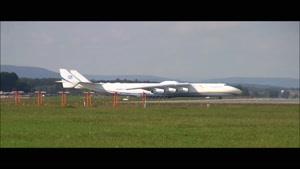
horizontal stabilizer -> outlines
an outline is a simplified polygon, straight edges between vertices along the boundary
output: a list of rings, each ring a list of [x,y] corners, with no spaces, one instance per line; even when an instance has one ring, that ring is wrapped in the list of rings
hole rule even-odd
[[[60,80],[62,81],[58,81],[56,82],[61,82],[63,86],[63,88],[73,88],[77,85],[72,83],[71,83],[65,80]]]

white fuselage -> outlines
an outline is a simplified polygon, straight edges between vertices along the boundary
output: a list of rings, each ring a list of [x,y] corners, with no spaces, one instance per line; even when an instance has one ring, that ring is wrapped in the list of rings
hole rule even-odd
[[[63,88],[68,88],[87,89],[102,93],[116,93],[120,95],[127,95],[140,96],[143,94],[150,96],[165,96],[169,97],[184,96],[219,96],[240,94],[241,90],[223,83],[183,83],[175,81],[164,81],[160,83],[92,83],[77,71],[73,70],[60,69],[60,73],[62,80],[57,82],[62,82]]]
[[[135,89],[129,89],[128,91],[128,88],[133,88],[140,87],[142,88],[151,85],[160,84],[158,83],[98,83],[102,85],[106,92],[113,93],[117,92],[118,94],[125,95],[140,95],[143,93],[147,94],[145,95],[158,96],[211,96],[222,96],[240,94],[241,92],[240,90],[234,87],[221,83],[191,83],[190,86],[184,87],[157,87],[153,89],[155,90]]]

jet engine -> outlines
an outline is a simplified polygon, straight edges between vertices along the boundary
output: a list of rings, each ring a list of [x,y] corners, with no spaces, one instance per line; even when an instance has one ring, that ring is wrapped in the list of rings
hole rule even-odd
[[[174,88],[167,88],[166,91],[170,93],[175,93],[176,91],[176,89]]]
[[[155,88],[151,91],[154,93],[160,94],[164,93],[164,89],[156,88]]]
[[[180,87],[182,88],[178,88],[178,92],[185,93],[189,92],[188,91],[188,88],[184,87]]]

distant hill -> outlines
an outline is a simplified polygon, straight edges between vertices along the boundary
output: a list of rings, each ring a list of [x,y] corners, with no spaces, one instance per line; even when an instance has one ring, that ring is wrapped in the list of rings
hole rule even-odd
[[[293,88],[299,88],[299,79],[291,78],[260,78],[252,77],[254,78],[236,77],[228,78],[211,79],[199,81],[196,82],[216,82],[232,84],[258,85],[272,86],[276,87]],[[6,72],[16,72],[19,77],[36,78],[60,78],[59,73],[42,68],[36,67],[21,66],[5,65],[1,65],[1,72],[5,71]],[[115,80],[118,78],[121,80],[125,79],[130,80],[148,81],[159,82],[167,80],[175,80],[179,81],[181,80],[163,77],[147,75],[85,75],[88,79],[99,80]]]
[[[15,72],[19,77],[34,78],[58,78],[60,77],[58,73],[56,72],[51,71],[43,68],[35,67],[23,66],[5,65],[1,65],[1,72]]]
[[[256,77],[251,78],[237,77],[234,77],[230,78],[223,78],[206,80],[203,82],[221,82],[230,84],[234,84],[257,85],[261,85],[278,87],[293,88],[299,88],[299,79],[291,78],[254,78]]]
[[[1,65],[1,72],[15,72],[19,77],[34,78],[60,78],[60,76],[58,72],[51,71],[43,68],[35,67],[23,66],[5,65]],[[147,75],[86,75],[84,74],[87,78],[93,80],[114,80],[118,78],[119,79],[136,80],[136,79],[140,81],[151,81],[160,82],[166,80],[173,80],[173,79],[155,76]]]

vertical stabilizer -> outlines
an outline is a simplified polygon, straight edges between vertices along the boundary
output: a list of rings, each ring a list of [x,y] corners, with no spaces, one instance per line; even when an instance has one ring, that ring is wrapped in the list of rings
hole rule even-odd
[[[70,70],[71,74],[73,74],[76,78],[80,80],[80,82],[88,82],[86,83],[91,82],[89,80],[82,75],[76,70]]]
[[[74,86],[78,84],[80,81],[73,75],[68,71],[65,69],[60,69],[59,72],[60,70],[60,74],[64,81],[68,82],[74,85]]]

